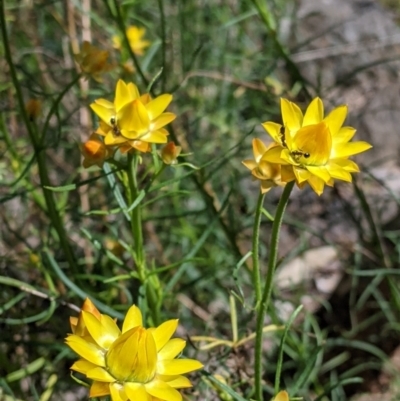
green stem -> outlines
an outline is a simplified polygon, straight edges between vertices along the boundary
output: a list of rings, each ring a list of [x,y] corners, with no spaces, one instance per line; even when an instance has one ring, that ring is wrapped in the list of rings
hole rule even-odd
[[[146,293],[146,298],[150,311],[153,325],[158,325],[160,320],[159,313],[160,308],[159,283],[157,276],[151,275],[149,277],[146,265],[144,246],[141,211],[141,204],[138,204],[131,212],[131,228],[134,241],[134,256],[136,268],[140,282],[145,287]],[[140,192],[137,177],[137,168],[139,160],[139,156],[135,153],[135,154],[128,153],[128,179],[130,202],[131,205],[137,198]]]
[[[30,120],[25,108],[23,96],[13,61],[7,32],[4,9],[4,0],[0,0],[0,24],[2,35],[5,57],[9,66],[11,78],[16,91],[16,95],[21,115],[28,132],[29,137],[35,152],[37,158],[39,175],[43,193],[45,200],[48,213],[56,231],[63,251],[71,269],[75,271],[77,266],[74,256],[65,232],[63,224],[55,203],[52,192],[43,187],[48,186],[52,186],[48,175],[45,157],[43,150],[40,143],[40,139]]]
[[[40,145],[42,145],[45,138],[46,132],[47,132],[50,121],[51,118],[56,111],[59,104],[67,92],[78,82],[82,75],[78,73],[74,78],[60,93],[57,97],[55,101],[53,103],[49,112],[47,116],[43,127],[41,136],[40,141]]]
[[[262,293],[262,289],[260,277],[259,256],[259,242],[260,226],[262,214],[262,209],[265,195],[260,191],[257,203],[253,229],[252,257],[253,267],[253,285],[255,292],[256,306],[257,310],[261,301]]]
[[[135,255],[134,255],[137,272],[141,281],[144,282],[146,278],[146,270],[143,246],[143,237],[141,217],[141,206],[139,203],[131,212],[131,227],[134,240],[134,249]],[[130,204],[132,204],[139,195],[139,191],[137,179],[137,175],[138,155],[129,153],[128,156],[128,178],[130,198]]]
[[[163,0],[158,0],[158,4],[160,15],[161,39],[162,37],[162,64],[163,68],[162,73],[162,93],[166,92],[165,91],[167,71],[166,66],[166,35],[165,20],[165,16],[163,4]]]
[[[280,231],[285,209],[288,203],[289,197],[294,185],[294,181],[287,184],[284,189],[277,208],[272,228],[269,252],[268,267],[266,280],[260,304],[259,303],[257,313],[256,332],[255,355],[255,399],[258,401],[263,401],[262,386],[262,341],[263,337],[264,315],[268,308],[272,290],[273,279],[276,265],[278,250],[278,246]]]

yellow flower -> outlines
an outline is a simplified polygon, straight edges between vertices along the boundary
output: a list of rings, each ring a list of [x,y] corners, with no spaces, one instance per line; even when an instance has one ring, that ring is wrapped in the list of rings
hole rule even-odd
[[[25,108],[30,120],[30,121],[34,121],[40,114],[42,106],[42,104],[40,100],[36,99],[31,99],[25,104]]]
[[[178,326],[178,320],[168,320],[156,328],[145,329],[142,325],[142,316],[140,311],[136,306],[132,306],[128,311],[120,330],[113,319],[106,315],[96,313],[97,309],[91,311],[87,305],[86,310],[82,310],[79,318],[73,321],[73,334],[67,335],[66,344],[82,358],[74,363],[71,369],[81,373],[93,381],[90,390],[89,397],[99,397],[111,395],[112,401],[125,401],[129,400],[142,401],[181,401],[183,396],[175,389],[191,387],[191,383],[183,374],[202,368],[202,364],[196,360],[188,359],[175,359],[185,347],[186,342],[178,338],[170,339]],[[83,330],[76,332],[80,322]]]
[[[104,99],[98,99],[90,105],[92,109],[101,119],[100,127],[96,132],[101,135],[105,136],[105,145],[118,145],[123,153],[133,148],[143,152],[150,151],[150,143],[167,143],[168,131],[163,127],[172,121],[176,118],[175,114],[164,111],[172,100],[172,95],[168,94],[164,94],[152,99],[149,94],[140,95],[138,88],[132,83],[127,84],[123,81],[119,80],[116,87],[116,92],[114,102],[112,103]]]
[[[260,180],[261,184],[261,192],[264,193],[268,192],[272,187],[286,184],[281,181],[281,164],[271,163],[265,160],[271,152],[275,152],[275,149],[280,145],[273,143],[267,147],[260,139],[255,138],[252,142],[253,148],[254,160],[245,160],[241,163],[246,166],[251,172],[254,178]]]
[[[167,143],[160,151],[160,156],[162,160],[165,164],[170,165],[177,164],[177,158],[181,152],[181,150],[182,150],[180,146],[176,146],[174,142],[170,141],[172,142]]]
[[[115,67],[107,62],[109,55],[108,51],[103,50],[91,45],[89,42],[85,41],[83,43],[81,52],[75,56],[75,60],[79,65],[82,71],[82,73],[88,77],[90,76],[97,81],[102,82],[101,75],[102,74],[109,71]]]
[[[289,401],[289,397],[287,392],[283,390],[284,391],[281,391],[277,394],[273,400],[274,401]]]
[[[97,165],[98,167],[102,167],[105,161],[110,155],[110,149],[107,148],[102,140],[99,139],[95,132],[89,138],[89,140],[84,143],[80,145],[81,152],[84,158],[82,165],[87,168],[93,165]]]
[[[265,158],[268,162],[279,163],[290,167],[282,170],[282,180],[286,183],[295,179],[300,188],[307,181],[318,195],[322,194],[325,184],[331,187],[336,179],[352,182],[351,173],[359,171],[358,165],[347,158],[351,156],[365,151],[373,147],[365,141],[349,142],[357,131],[351,127],[342,127],[348,112],[347,106],[343,105],[334,109],[325,118],[323,104],[320,98],[315,98],[308,107],[304,115],[297,105],[285,99],[281,99],[281,108],[283,125],[272,122],[266,122],[262,124],[268,133],[279,146]]]
[[[150,42],[146,40],[143,40],[143,35],[144,37],[146,31],[145,28],[140,28],[136,26],[131,26],[127,28],[126,33],[130,46],[133,52],[137,55],[143,55],[144,49],[150,45]],[[121,49],[121,38],[118,36],[113,36],[113,43],[115,49]]]

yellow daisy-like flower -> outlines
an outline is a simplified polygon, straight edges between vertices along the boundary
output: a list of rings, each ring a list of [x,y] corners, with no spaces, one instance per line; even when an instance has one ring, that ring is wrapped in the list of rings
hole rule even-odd
[[[90,390],[89,397],[99,397],[111,395],[112,401],[161,401],[181,401],[183,396],[175,389],[191,387],[191,383],[183,374],[202,368],[202,364],[196,360],[188,359],[175,359],[185,347],[186,342],[178,338],[170,339],[178,326],[178,320],[168,320],[156,328],[145,329],[142,325],[142,316],[140,310],[134,305],[128,310],[121,331],[111,317],[99,313],[97,309],[90,302],[85,305],[78,319],[73,319],[71,323],[73,334],[67,335],[66,344],[82,358],[74,363],[71,369],[81,373],[93,381]]]
[[[120,79],[117,84],[115,98],[113,103],[105,99],[98,99],[90,105],[92,109],[101,119],[100,127],[96,132],[101,135],[105,136],[105,145],[118,145],[123,153],[133,148],[145,152],[150,150],[150,143],[167,143],[168,131],[163,127],[175,119],[176,115],[168,112],[164,112],[172,100],[172,95],[168,94],[164,94],[152,99],[149,94],[140,95],[139,91],[136,85],[132,83],[127,84]]]
[[[324,118],[324,108],[321,99],[317,97],[309,105],[304,115],[298,106],[286,99],[281,99],[281,108],[283,125],[272,122],[266,122],[262,124],[272,138],[279,146],[264,159],[270,162],[277,163],[291,167],[282,169],[282,180],[286,183],[295,179],[300,188],[307,181],[318,195],[322,194],[325,185],[333,186],[334,178],[350,182],[352,178],[351,173],[359,172],[358,164],[348,159],[351,156],[365,151],[373,147],[368,143],[363,141],[355,142],[350,142],[356,131],[353,127],[342,126],[346,118],[348,110],[346,105],[338,106]]]
[[[134,54],[139,55],[143,55],[144,51],[150,44],[150,42],[146,40],[143,40],[146,30],[145,28],[141,27],[133,26],[127,27],[126,33],[130,46]],[[120,36],[113,36],[113,43],[115,49],[121,49],[121,40]]]
[[[112,64],[108,63],[109,52],[98,48],[92,45],[88,42],[84,40],[82,47],[81,52],[75,56],[75,60],[79,65],[81,69],[83,74],[87,77],[91,77],[97,81],[102,83],[101,74],[102,74],[111,70],[115,67]]]
[[[276,163],[271,163],[266,160],[271,152],[275,153],[275,149],[280,146],[274,142],[267,147],[260,139],[256,138],[252,141],[254,160],[245,160],[241,163],[246,166],[251,172],[254,178],[260,180],[261,184],[261,192],[264,193],[268,192],[272,187],[286,185],[281,179],[281,165]]]

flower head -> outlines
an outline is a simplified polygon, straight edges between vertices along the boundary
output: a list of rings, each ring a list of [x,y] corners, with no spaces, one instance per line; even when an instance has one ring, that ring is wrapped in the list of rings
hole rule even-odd
[[[110,155],[110,150],[98,136],[96,133],[92,133],[87,142],[81,144],[80,149],[81,147],[81,152],[84,158],[83,163],[83,167],[87,168],[93,165],[97,165],[99,167],[103,166],[104,162]]]
[[[92,109],[101,119],[100,127],[96,132],[101,135],[105,136],[105,145],[117,145],[123,153],[132,149],[136,149],[142,152],[148,152],[150,149],[150,143],[166,143],[167,139],[168,133],[164,127],[176,118],[175,114],[164,111],[172,100],[172,95],[168,94],[164,94],[152,99],[149,94],[140,95],[139,91],[136,85],[132,83],[127,84],[123,81],[119,80],[116,87],[115,99],[113,103],[105,99],[98,99],[90,105]]]
[[[136,306],[132,306],[128,311],[120,331],[113,319],[106,315],[100,314],[90,301],[86,301],[78,319],[71,320],[72,333],[66,337],[66,344],[82,358],[72,365],[71,369],[81,373],[93,381],[90,390],[89,397],[99,397],[111,395],[112,401],[125,401],[129,400],[146,401],[181,401],[183,396],[175,389],[191,387],[191,383],[183,374],[202,368],[202,364],[196,360],[188,359],[175,359],[185,347],[186,342],[178,338],[170,339],[178,326],[178,320],[168,320],[156,328],[144,329],[140,310]]]
[[[126,33],[130,46],[134,54],[139,55],[143,55],[145,49],[150,45],[150,42],[142,39],[145,34],[146,30],[147,29],[135,26],[131,26],[127,28]],[[121,38],[118,36],[113,36],[113,42],[114,48],[119,49],[121,48]]]
[[[245,160],[242,162],[251,172],[254,178],[260,180],[261,184],[261,192],[264,193],[268,192],[272,187],[286,184],[281,181],[281,164],[271,163],[265,160],[269,156],[271,152],[274,152],[278,145],[273,143],[267,147],[260,139],[255,138],[252,143],[253,147],[254,160]]]
[[[172,142],[167,143],[160,151],[160,156],[162,160],[165,164],[170,165],[177,164],[177,158],[181,152],[181,150],[182,150],[180,146],[176,146],[174,142],[170,141]]]
[[[273,163],[278,163],[285,167],[282,172],[282,181],[287,182],[294,180],[301,188],[307,181],[318,195],[322,194],[325,184],[332,186],[335,178],[349,182],[352,181],[351,173],[359,171],[358,165],[347,158],[351,156],[365,151],[373,147],[365,141],[350,142],[356,131],[353,127],[342,126],[347,115],[347,106],[343,105],[336,108],[325,117],[323,104],[320,98],[315,98],[308,107],[304,115],[297,105],[285,99],[281,99],[281,108],[283,125],[265,121],[262,125],[273,139],[279,146],[264,159]]]
[[[109,52],[98,48],[92,45],[89,42],[85,41],[83,43],[81,52],[75,56],[75,60],[79,65],[81,69],[83,74],[87,77],[91,77],[97,81],[102,82],[101,75],[102,74],[109,71],[115,67],[112,64],[108,63]]]

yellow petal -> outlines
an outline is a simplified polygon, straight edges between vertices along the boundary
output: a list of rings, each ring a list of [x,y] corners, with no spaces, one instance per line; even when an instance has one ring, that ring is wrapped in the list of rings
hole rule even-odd
[[[150,401],[150,398],[146,390],[144,385],[140,383],[136,383],[128,382],[124,384],[124,390],[126,394],[130,400],[141,401]]]
[[[202,368],[203,366],[199,361],[191,359],[176,359],[170,360],[158,361],[157,368],[157,372],[161,374],[170,375],[178,375],[187,373]]]
[[[348,111],[348,107],[346,105],[342,105],[332,110],[324,120],[325,122],[328,126],[332,136],[336,136],[343,124],[347,116]]]
[[[98,366],[86,360],[82,359],[80,359],[73,364],[70,369],[78,372],[84,374],[86,374],[86,372]]]
[[[242,164],[250,170],[252,170],[257,167],[257,165],[256,161],[252,160],[245,160],[241,162],[243,163]]]
[[[267,147],[260,139],[256,138],[252,141],[253,152],[255,159],[257,163],[260,161],[262,155],[266,152],[267,148]]]
[[[286,99],[281,98],[281,110],[284,126],[288,127],[290,131],[296,131],[302,127],[303,119],[303,115],[299,107],[295,104]]]
[[[287,392],[285,391],[280,391],[275,397],[273,401],[289,401],[289,397]]]
[[[347,126],[339,129],[338,133],[332,137],[333,144],[346,143],[350,141],[356,133],[356,129],[352,127]]]
[[[338,165],[336,165],[332,163],[333,164],[331,164],[327,166],[330,176],[335,179],[339,179],[348,182],[352,182],[352,177],[350,173]]]
[[[158,359],[161,360],[169,359],[173,359],[182,352],[182,351],[185,347],[186,343],[187,342],[182,339],[178,338],[176,338],[169,340],[161,349],[158,353]]]
[[[78,336],[74,335],[69,335],[66,340],[67,345],[74,351],[83,358],[94,364],[98,366],[105,367],[104,355],[103,350],[98,346],[92,343],[86,341],[82,338]]]
[[[357,141],[359,142],[351,142],[337,145],[332,149],[331,156],[332,159],[337,158],[343,158],[351,156],[365,151],[373,147],[372,146],[372,145],[366,142],[362,141]]]
[[[91,398],[98,397],[102,397],[110,394],[110,390],[109,385],[108,383],[96,382],[95,380],[91,386],[89,396]]]
[[[313,99],[313,100],[308,107],[305,113],[303,121],[303,126],[312,125],[317,124],[323,120],[324,116],[324,108],[323,103],[321,99],[317,97],[317,98]]]
[[[155,329],[152,333],[156,345],[157,351],[158,351],[162,349],[170,339],[176,330],[178,325],[178,319],[173,319],[175,320],[170,320],[163,323]]]
[[[325,166],[310,166],[306,165],[305,168],[312,174],[318,177],[324,181],[326,184],[331,178],[331,177]]]
[[[82,311],[82,317],[89,332],[92,337],[101,348],[108,349],[113,342],[117,339],[120,334],[120,330],[112,318],[106,315],[101,315],[101,319],[100,321],[93,315],[90,312]]]
[[[176,390],[163,381],[158,380],[154,380],[149,383],[145,384],[146,391],[151,395],[165,401],[182,401],[182,397],[180,393]]]
[[[175,376],[173,379],[169,380],[162,380],[168,383],[168,385],[174,388],[188,388],[192,387],[192,384],[189,379],[184,376],[182,376],[178,375],[180,376]]]
[[[92,103],[90,106],[92,110],[96,113],[103,122],[109,125],[111,120],[111,118],[115,117],[115,112],[114,108],[110,108],[102,106],[102,105],[97,102],[96,103]]]
[[[163,128],[160,129],[156,131],[152,131],[143,135],[140,135],[139,138],[143,141],[151,143],[166,143],[168,139],[167,137],[168,135],[168,131],[167,131]]]
[[[150,101],[150,102],[145,105],[146,108],[150,119],[153,120],[162,114],[164,111],[168,106],[172,100],[172,95],[168,94],[163,94]]]
[[[358,172],[360,171],[358,166],[354,161],[347,159],[334,159],[330,161],[329,165],[332,164],[339,166],[345,170],[351,173],[354,172]]]
[[[138,100],[134,100],[131,106],[129,111],[131,118],[128,125],[123,125],[121,121],[121,129],[123,128],[129,131],[133,131],[140,135],[144,133],[148,132],[150,124],[150,120],[145,106]],[[137,134],[132,138],[129,135],[128,131],[128,135],[124,135],[129,139],[135,139]]]
[[[293,166],[289,165],[282,165],[281,168],[281,181],[286,183],[295,180],[295,175],[293,171]]]
[[[130,92],[127,85],[126,84],[123,80],[119,79],[116,86],[115,98],[114,102],[115,108],[117,112],[123,108],[126,104],[133,100],[131,97]]]
[[[275,142],[280,143],[281,143],[281,138],[282,136],[281,131],[282,125],[269,121],[262,123],[262,125],[263,127]]]
[[[107,146],[111,146],[121,144],[127,141],[127,139],[121,136],[117,136],[111,131],[109,131],[106,135],[104,139],[104,144]]]
[[[311,177],[311,173],[307,170],[303,168],[295,167],[294,165],[293,170],[296,180],[297,183],[300,184],[305,181],[309,179]]]
[[[135,327],[144,325],[143,324],[142,319],[142,315],[140,310],[136,305],[132,305],[129,309],[124,320],[122,330],[123,333]]]
[[[331,154],[332,142],[331,134],[327,125],[324,121],[314,125],[309,125],[298,130],[294,138],[295,149],[291,149],[292,156],[294,150],[303,152],[304,155],[299,158],[299,163],[304,164],[318,166],[323,165],[327,163]]]
[[[128,88],[130,99],[133,100],[140,98],[140,93],[137,87],[134,83],[129,83],[127,86]]]
[[[280,145],[274,147],[270,147],[262,156],[261,160],[271,163],[282,164],[287,164],[288,162],[283,159],[282,158],[282,154],[284,150],[287,154],[288,153],[287,149],[282,148]]]
[[[127,396],[126,396],[122,385],[118,383],[111,383],[113,384],[109,384],[109,387],[112,401],[127,401]]]
[[[102,382],[112,383],[116,381],[116,379],[108,373],[105,369],[98,367],[97,367],[87,372],[86,376],[90,379],[97,381]]]
[[[164,113],[159,116],[154,120],[151,123],[151,129],[153,130],[157,130],[163,127],[168,124],[174,120],[175,120],[176,116],[174,113],[172,113],[166,112],[168,113]]]
[[[323,192],[324,188],[324,184],[325,185],[323,180],[313,175],[311,175],[307,181],[315,192],[320,196]]]

